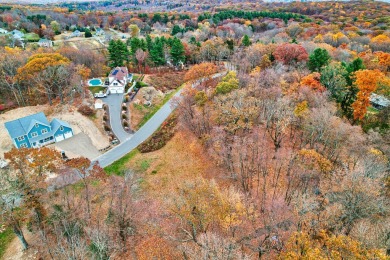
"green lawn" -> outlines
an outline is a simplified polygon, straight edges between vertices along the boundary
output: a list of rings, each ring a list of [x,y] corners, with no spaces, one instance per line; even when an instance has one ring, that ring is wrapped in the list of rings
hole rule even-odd
[[[379,111],[379,110],[371,106],[370,105],[367,109],[368,112],[373,114],[377,114]]]
[[[4,232],[0,233],[0,258],[1,260],[8,246],[14,238],[15,236],[12,230],[10,229],[6,229]]]
[[[28,33],[24,35],[24,38],[29,42],[38,42],[40,39],[39,35],[35,33]]]
[[[89,87],[90,91],[94,94],[99,92],[101,91],[106,92],[104,91],[108,88],[104,87]]]
[[[123,175],[123,171],[126,170],[125,165],[129,160],[139,153],[139,152],[136,148],[129,153],[120,159],[116,161],[112,164],[104,168],[105,172],[109,175]]]

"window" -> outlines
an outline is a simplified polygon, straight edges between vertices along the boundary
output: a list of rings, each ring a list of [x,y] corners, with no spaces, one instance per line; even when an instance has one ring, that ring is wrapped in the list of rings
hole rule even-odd
[[[63,131],[64,129],[64,127],[62,126],[60,126],[60,131]]]
[[[35,123],[35,127],[38,128],[39,126],[39,124],[37,123]]]
[[[31,136],[34,137],[38,136],[37,132],[33,132],[32,131]]]
[[[27,148],[27,144],[25,143],[24,143],[20,145],[20,148]]]
[[[21,136],[16,139],[19,141],[24,141],[25,139],[25,137],[23,136]]]
[[[48,132],[47,129],[42,129],[41,132],[43,134],[47,133]]]
[[[117,86],[118,84],[119,83],[114,83],[114,86]]]

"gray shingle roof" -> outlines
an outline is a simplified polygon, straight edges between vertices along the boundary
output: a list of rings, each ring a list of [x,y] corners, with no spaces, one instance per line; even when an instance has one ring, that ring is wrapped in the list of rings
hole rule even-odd
[[[49,126],[50,126],[50,124],[47,119],[43,112],[42,112],[35,114],[21,118],[11,121],[5,123],[5,126],[7,130],[12,138],[16,138],[20,136],[22,136],[28,133],[28,132],[31,128],[31,126],[34,126],[36,122]]]
[[[376,93],[372,93],[370,97],[370,101],[375,104],[379,105],[383,107],[387,107],[390,106],[390,100],[383,96],[375,94]]]

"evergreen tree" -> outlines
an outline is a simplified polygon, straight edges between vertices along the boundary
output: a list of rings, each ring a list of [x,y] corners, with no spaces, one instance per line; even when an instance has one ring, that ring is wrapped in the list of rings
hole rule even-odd
[[[242,40],[242,44],[247,47],[251,45],[251,43],[250,39],[248,35],[244,35],[243,39]]]
[[[173,40],[170,55],[171,53],[172,60],[174,64],[178,64],[180,61],[184,63],[185,61],[185,52],[184,47],[180,40],[181,39],[179,39],[175,37]]]
[[[173,27],[171,35],[173,36],[176,35],[176,34],[181,32],[182,30],[179,25],[174,25],[174,27]]]
[[[150,56],[150,58],[156,66],[165,65],[166,61],[165,60],[164,48],[164,44],[161,40],[161,39],[157,37],[154,42],[151,49],[149,54]]]
[[[322,67],[327,66],[329,63],[331,58],[327,50],[326,49],[318,48],[316,49],[315,49],[313,53],[309,56],[308,67],[313,73],[315,71],[318,72],[320,71]]]
[[[85,32],[85,38],[91,38],[92,36],[92,34],[89,29],[86,29]]]
[[[149,34],[146,36],[146,41],[147,49],[149,52],[152,48],[153,42]]]
[[[127,64],[129,61],[129,56],[130,54],[125,43],[124,43],[120,40],[111,40],[109,44],[108,50],[109,54],[109,65],[111,68],[123,66],[125,61]]]

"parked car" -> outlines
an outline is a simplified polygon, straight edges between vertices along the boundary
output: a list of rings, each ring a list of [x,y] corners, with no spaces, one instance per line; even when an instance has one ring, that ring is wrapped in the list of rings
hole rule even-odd
[[[97,98],[103,98],[107,97],[107,93],[106,93],[102,91],[99,92],[94,94],[94,97]]]

